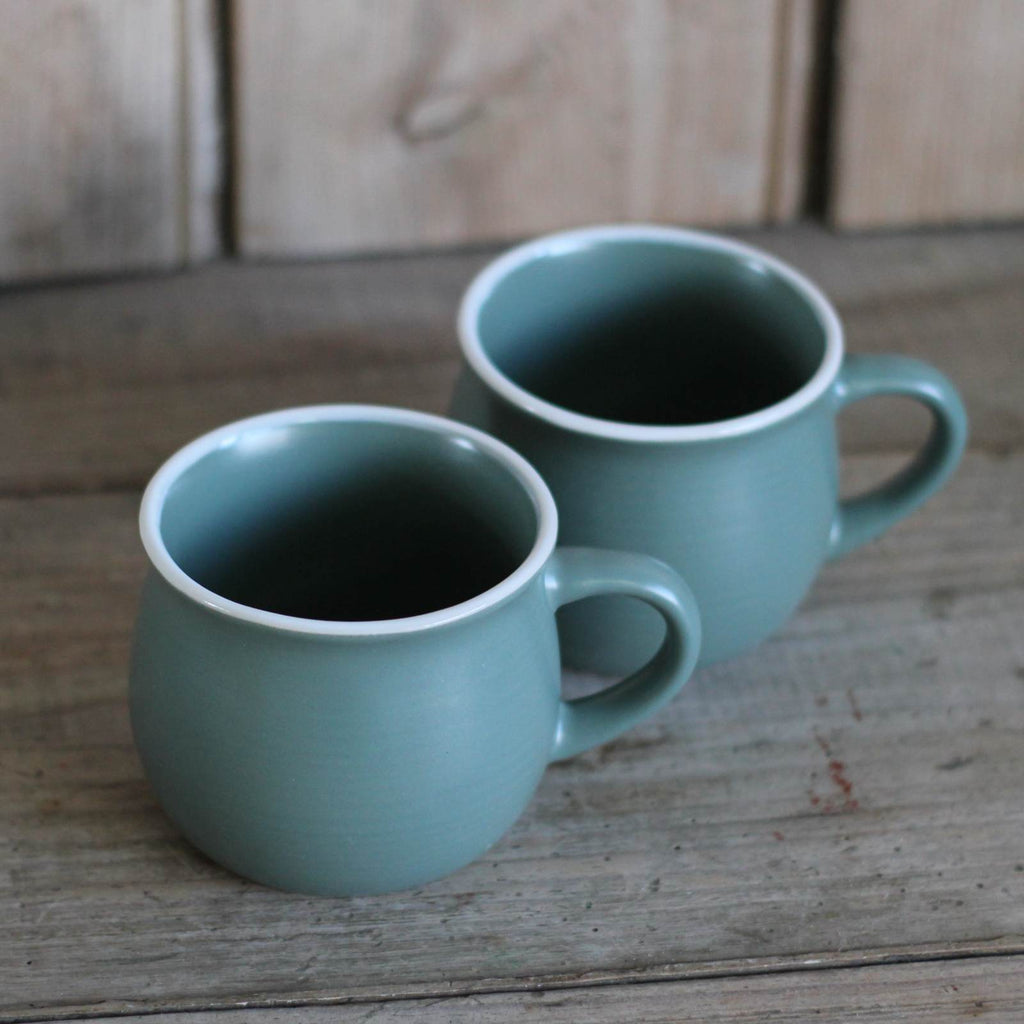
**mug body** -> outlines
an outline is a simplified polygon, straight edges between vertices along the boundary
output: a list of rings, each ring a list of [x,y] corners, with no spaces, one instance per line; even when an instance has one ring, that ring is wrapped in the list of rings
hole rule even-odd
[[[487,388],[471,371],[462,370],[451,413],[503,439],[529,458],[550,486],[559,510],[561,538],[568,544],[608,546],[650,554],[676,569],[693,589],[703,618],[702,665],[743,653],[770,635],[791,615],[806,594],[827,555],[838,494],[838,464],[834,414],[828,396],[822,396],[799,414],[754,434],[693,443],[645,444],[560,430],[517,407]],[[564,661],[575,668],[617,675],[634,670],[656,650],[665,630],[660,618],[646,605],[623,597],[599,596],[560,610],[559,631]]]
[[[757,644],[785,621],[806,594],[827,553],[839,495],[833,386],[842,360],[842,331],[831,305],[814,285],[775,258],[729,240],[690,231],[641,226],[587,229],[544,238],[513,250],[485,269],[467,290],[458,325],[464,358],[451,415],[506,440],[538,469],[556,498],[564,542],[608,546],[652,554],[683,574],[694,591],[703,617],[702,665],[738,654]],[[601,597],[562,610],[559,623],[564,659],[574,667],[613,674],[632,670],[655,650],[664,627],[646,607],[623,598]]]
[[[559,697],[559,656],[554,621],[538,581],[532,580],[499,608],[433,631],[355,640],[282,633],[226,618],[184,597],[156,573],[146,583],[139,619],[130,691],[133,730],[149,781],[166,813],[197,849],[236,873],[273,887],[313,894],[344,895],[407,888],[444,875],[476,859],[506,831],[526,807],[550,757]]]
[[[557,531],[554,504],[536,473],[515,453],[480,433],[439,418],[397,410],[339,406],[286,411],[225,427],[183,449],[158,472],[142,501],[142,534],[153,567],[144,589],[135,637],[130,690],[131,723],[145,769],[160,802],[187,838],[210,857],[244,876],[275,887],[319,894],[369,893],[417,885],[467,864],[494,843],[524,809],[552,753],[560,696],[559,652],[553,612],[543,581]],[[365,537],[344,510],[355,505],[377,533]],[[417,558],[417,595],[398,578]],[[433,588],[432,571],[446,582]]]

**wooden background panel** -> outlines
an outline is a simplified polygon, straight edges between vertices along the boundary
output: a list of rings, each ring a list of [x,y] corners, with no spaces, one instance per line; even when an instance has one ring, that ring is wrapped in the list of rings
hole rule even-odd
[[[0,48],[0,281],[171,266],[191,255],[209,255],[215,252],[211,180],[218,178],[216,147],[207,143],[216,77],[212,47],[207,44],[213,0],[37,0],[4,4]]]
[[[1012,1024],[1024,1018],[1024,957],[960,959],[853,969],[819,969],[771,975],[539,991],[265,1010],[256,1018],[251,1010],[101,1018],[96,1024],[251,1024],[262,1019],[263,1024],[440,1024],[519,1024],[524,1020],[556,1024],[773,1024],[851,1024],[958,1024],[978,1018],[993,1024]]]
[[[713,223],[758,221],[768,213],[776,95],[784,91],[791,109],[784,122],[800,135],[800,105],[792,94],[806,79],[801,47],[792,47],[798,67],[788,87],[777,77],[778,34],[810,26],[809,5],[762,0],[569,0],[465,4],[455,0],[406,0],[386,7],[364,0],[235,0],[235,40],[239,244],[245,255],[274,255],[414,247],[520,236],[587,220],[645,219]]]
[[[972,454],[954,480],[926,509],[876,543],[827,568],[809,602],[784,630],[753,654],[700,672],[672,705],[616,742],[550,769],[524,817],[491,852],[461,872],[412,892],[348,900],[297,897],[245,883],[193,852],[159,811],[142,776],[129,731],[125,694],[129,636],[144,560],[136,535],[137,493],[0,500],[0,531],[7,555],[0,565],[0,821],[0,1018],[354,997],[370,998],[775,970],[947,954],[1024,953],[1024,867],[1020,853],[1024,710],[1024,554],[1019,545],[1024,458]],[[894,457],[860,456],[849,466],[857,480],[893,469]]]
[[[851,0],[841,6],[834,129],[831,218],[839,226],[857,228],[899,224],[1024,217],[1024,0]]]

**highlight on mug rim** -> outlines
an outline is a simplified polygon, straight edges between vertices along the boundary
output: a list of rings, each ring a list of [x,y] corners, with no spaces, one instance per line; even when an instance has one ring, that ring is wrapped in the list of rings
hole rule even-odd
[[[545,235],[508,250],[481,270],[468,287],[459,309],[457,324],[461,348],[469,365],[482,380],[507,401],[541,419],[570,431],[620,441],[667,443],[712,440],[752,433],[783,421],[807,407],[827,391],[837,377],[843,358],[843,329],[835,309],[819,287],[791,266],[760,249],[714,234],[687,229],[644,224],[616,224],[595,226]],[[479,335],[479,322],[482,309],[501,281],[513,271],[537,259],[570,253],[608,243],[632,241],[672,245],[729,255],[775,275],[788,284],[809,307],[823,331],[824,351],[816,371],[802,386],[782,400],[743,416],[697,424],[675,425],[647,425],[599,418],[576,412],[543,399],[517,384],[498,367],[485,351]]]
[[[139,515],[139,527],[143,546],[154,569],[181,594],[200,605],[240,621],[279,630],[329,637],[374,637],[414,633],[448,625],[498,605],[520,590],[542,570],[555,547],[558,521],[554,499],[538,472],[513,449],[480,430],[436,415],[385,406],[339,404],[289,408],[240,420],[223,426],[197,438],[172,455],[154,474],[143,495]],[[490,588],[458,604],[418,615],[392,619],[350,621],[304,618],[264,610],[224,597],[193,579],[170,554],[162,536],[161,518],[166,498],[175,481],[203,458],[218,449],[229,448],[254,431],[309,424],[369,422],[407,426],[453,437],[490,457],[514,477],[530,498],[536,517],[536,536],[528,554],[509,575]]]

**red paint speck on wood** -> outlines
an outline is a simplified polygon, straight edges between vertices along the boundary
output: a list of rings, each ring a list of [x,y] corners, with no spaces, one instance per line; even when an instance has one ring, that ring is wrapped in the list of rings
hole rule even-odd
[[[832,749],[828,741],[815,730],[814,739],[828,760],[829,779],[839,791],[841,796],[822,798],[814,792],[813,788],[808,790],[808,796],[812,807],[819,807],[821,812],[827,814],[854,811],[859,808],[859,801],[852,797],[853,783],[847,776],[845,764],[833,756]]]
[[[834,759],[829,761],[829,770],[830,776],[834,784],[840,788],[847,799],[852,795],[853,785],[845,775],[845,765],[840,761]]]
[[[851,708],[854,719],[858,721],[862,720],[863,716],[854,692],[852,689],[847,689],[847,695]]]

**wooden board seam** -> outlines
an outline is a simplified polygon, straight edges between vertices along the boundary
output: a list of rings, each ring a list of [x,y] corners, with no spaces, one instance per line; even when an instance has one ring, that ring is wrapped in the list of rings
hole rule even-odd
[[[924,944],[896,950],[860,950],[763,958],[660,965],[636,970],[605,971],[459,982],[446,982],[395,989],[386,993],[354,990],[342,996],[305,993],[251,1000],[242,998],[190,1002],[183,1000],[171,1005],[156,1006],[148,1003],[125,1002],[91,1009],[88,1004],[26,1013],[0,1014],[0,1024],[37,1024],[111,1017],[238,1010],[271,1010],[441,999],[538,991],[563,991],[602,987],[758,976],[841,969],[854,969],[892,965],[1006,957],[1024,955],[1024,936],[1011,936],[975,944]]]
[[[769,129],[766,135],[766,148],[763,209],[767,218],[776,219],[781,203],[782,181],[784,151],[784,126],[789,112],[784,108],[788,100],[786,85],[790,71],[792,23],[795,15],[792,0],[781,0],[775,11],[773,30],[773,68],[770,95]]]

